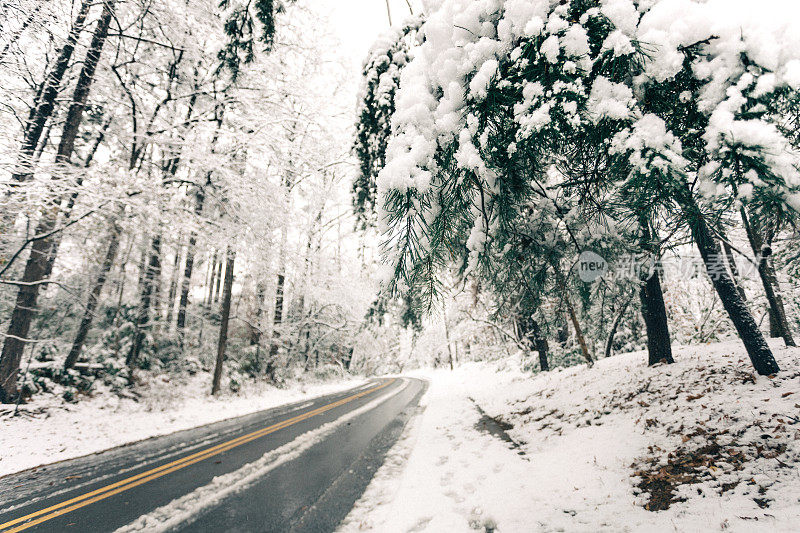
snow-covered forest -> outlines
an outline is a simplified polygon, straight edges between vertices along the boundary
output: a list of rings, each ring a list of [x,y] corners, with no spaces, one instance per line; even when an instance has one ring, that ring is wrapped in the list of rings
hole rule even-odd
[[[22,454],[32,436],[47,444],[27,457],[0,458],[3,474],[359,384],[372,377],[411,374],[432,384],[417,414],[342,527],[346,530],[536,530],[611,530],[644,528],[662,510],[660,527],[698,528],[710,516],[740,528],[731,508],[777,517],[768,527],[787,528],[800,513],[796,499],[799,427],[800,325],[800,8],[791,0],[379,0],[380,23],[357,23],[312,0],[191,0],[184,2],[57,0],[3,1],[0,37],[0,423],[8,423],[12,454]],[[452,451],[469,467],[485,438],[497,467],[473,472],[535,499],[536,479],[517,487],[514,472],[548,478],[537,513],[508,505],[493,482],[477,490],[467,473],[451,516],[423,510],[449,505],[438,492],[421,505],[418,494]],[[587,458],[625,432],[636,435],[615,454],[576,467],[588,489],[580,502],[546,472],[517,462],[538,453],[563,466],[569,453]],[[375,43],[351,54],[342,41],[360,31]],[[621,474],[617,489],[596,486],[597,469]],[[699,497],[729,498],[714,511],[694,506]],[[77,435],[91,423],[101,437],[95,444]],[[118,435],[109,409],[131,420]],[[460,453],[436,432],[444,426],[448,439],[466,443]],[[484,503],[462,510],[477,493]],[[619,521],[632,504],[630,522]]]
[[[340,99],[348,84],[328,28],[316,25],[316,14],[304,3],[252,5],[113,3],[33,2],[4,6],[3,79],[3,238],[2,242],[3,400],[9,401],[57,388],[70,398],[88,391],[98,376],[115,390],[135,384],[137,374],[190,374],[214,370],[218,352],[229,357],[214,377],[215,389],[260,377],[278,384],[294,373],[349,367],[355,337],[374,289],[369,274],[373,261],[355,233],[347,190],[352,165],[347,138],[354,103]]]

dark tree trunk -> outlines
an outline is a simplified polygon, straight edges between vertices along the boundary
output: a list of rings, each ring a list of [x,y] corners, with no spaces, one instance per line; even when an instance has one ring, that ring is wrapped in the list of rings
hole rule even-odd
[[[43,281],[50,276],[55,258],[52,252],[58,245],[60,237],[54,232],[58,218],[59,200],[54,205],[43,210],[35,234],[43,237],[33,242],[20,286],[0,359],[0,402],[13,401],[17,394],[16,381],[23,350],[30,331],[30,327],[36,308],[39,291]],[[105,4],[79,75],[64,125],[55,160],[57,165],[67,165],[70,161],[83,116],[83,112],[107,35],[112,15],[113,4],[109,2]]]
[[[113,221],[106,255],[102,264],[97,278],[88,299],[83,318],[80,324],[71,349],[64,363],[64,371],[72,368],[79,358],[83,346],[92,324],[102,290],[118,253],[121,229],[117,223]]]
[[[728,265],[731,271],[731,274],[742,299],[746,302],[747,298],[733,253],[732,247],[725,239],[722,243]]]
[[[693,238],[706,267],[706,270],[721,301],[736,329],[747,351],[749,357],[756,371],[762,375],[770,375],[778,372],[779,368],[767,343],[745,302],[741,297],[735,284],[725,268],[720,268],[721,250],[719,244],[713,236],[699,208],[692,198],[688,197],[684,203],[684,211],[690,223]]]
[[[780,321],[773,311],[772,307],[768,307],[768,316],[769,334],[770,338],[781,338],[783,331],[780,324]]]
[[[765,252],[765,243],[760,233],[760,228],[750,219],[743,207],[740,212],[748,239],[757,262],[759,274],[769,306],[771,332],[775,331],[776,337],[782,337],[787,346],[796,346],[789,325],[780,293],[776,275],[770,254]]]
[[[0,403],[13,403],[17,395],[17,381],[22,355],[27,342],[31,323],[36,308],[40,281],[46,277],[51,246],[51,241],[47,239],[40,239],[33,243],[29,258],[26,264],[9,325],[3,346],[2,357],[0,357]],[[41,223],[37,233],[41,230]]]
[[[666,312],[658,271],[654,271],[647,279],[641,282],[639,294],[641,302],[642,314],[645,324],[647,336],[648,356],[648,364],[652,365],[661,362],[674,363],[671,350],[671,345]]]
[[[28,16],[24,22],[14,33],[8,40],[0,53],[0,60],[4,57],[7,52],[19,39],[25,32],[32,22],[38,18],[38,15],[41,9],[45,4],[45,2],[40,2]],[[2,26],[0,26],[0,32],[4,32]]]
[[[650,229],[649,222],[644,218],[639,221],[642,232],[642,248],[650,254],[654,259],[652,270],[645,279],[640,280],[640,288],[639,292],[641,304],[641,310],[646,329],[648,352],[648,364],[652,365],[660,362],[673,363],[667,315],[663,297],[659,273],[660,269],[660,260],[658,246]]]
[[[131,368],[135,365],[138,360],[143,344],[145,331],[149,326],[149,319],[153,293],[155,272],[159,269],[160,251],[161,244],[160,239],[160,235],[156,235],[152,240],[148,264],[142,278],[139,309],[133,343],[126,359],[126,365]]]
[[[566,347],[567,343],[569,339],[569,332],[568,323],[566,320],[562,311],[557,312],[558,321],[557,319],[558,325],[556,335],[557,341],[562,347]]]
[[[223,287],[222,301],[221,306],[221,322],[219,334],[217,353],[211,392],[213,396],[219,392],[228,335],[228,329],[231,305],[233,277],[234,272],[235,252],[230,248],[228,248]]]

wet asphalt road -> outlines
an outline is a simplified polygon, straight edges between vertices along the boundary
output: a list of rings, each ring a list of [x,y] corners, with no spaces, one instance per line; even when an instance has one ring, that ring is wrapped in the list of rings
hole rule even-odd
[[[398,438],[427,384],[414,378],[376,379],[361,387],[135,443],[96,454],[33,469],[0,478],[0,532],[98,532],[113,531],[163,507],[158,517],[173,520],[168,531],[224,531],[241,532],[282,531],[331,531],[345,517],[380,466],[386,452]],[[221,492],[229,486],[218,481],[211,493],[219,495],[199,506],[194,502],[179,513],[174,501],[186,495],[202,493],[216,476],[239,477],[257,462],[267,467],[235,485],[236,490]],[[142,532],[162,529],[165,522],[149,522],[141,527]],[[308,432],[323,432],[315,439],[309,439]],[[281,451],[264,456],[283,446]]]

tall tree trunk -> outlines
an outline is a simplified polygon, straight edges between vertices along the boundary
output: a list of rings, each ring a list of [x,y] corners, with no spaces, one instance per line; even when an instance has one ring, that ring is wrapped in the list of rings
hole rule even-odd
[[[154,240],[158,242],[158,246],[153,245],[153,253],[157,253],[153,275],[152,284],[152,289],[151,306],[153,310],[153,316],[156,321],[161,316],[162,293],[162,271],[163,271],[161,258],[162,252],[161,248],[162,234],[159,232]],[[153,262],[151,257],[151,259],[151,265]]]
[[[131,368],[136,364],[140,355],[144,339],[145,331],[149,326],[150,311],[154,286],[154,280],[155,274],[159,267],[161,242],[159,233],[151,241],[149,260],[142,279],[142,286],[140,296],[140,301],[138,314],[136,322],[136,329],[131,347],[126,360],[126,365]]]
[[[217,264],[217,270],[214,277],[214,283],[212,303],[215,304],[219,302],[220,292],[220,287],[222,275],[223,261],[219,260]]]
[[[193,271],[195,250],[197,242],[197,232],[192,230],[187,248],[184,271],[181,286],[181,291],[177,317],[177,327],[179,338],[182,345],[183,341],[183,334],[186,322],[186,316],[188,304],[188,300],[191,284],[191,279]],[[198,187],[195,197],[195,215],[200,216],[203,210],[205,197],[205,192],[202,187]]]
[[[71,349],[64,363],[64,371],[72,368],[79,358],[83,346],[92,324],[99,300],[100,295],[117,255],[120,241],[121,229],[115,219],[112,224],[107,251],[98,276],[91,291],[85,308],[84,315],[79,327]]]
[[[17,395],[16,381],[23,350],[30,331],[30,326],[36,309],[38,296],[42,282],[50,276],[55,258],[52,251],[60,240],[60,236],[54,232],[58,218],[58,206],[62,202],[58,201],[43,210],[35,234],[42,237],[33,242],[20,286],[0,359],[0,402],[11,402]],[[82,120],[83,112],[107,35],[112,15],[113,3],[107,2],[104,6],[79,76],[65,122],[55,160],[58,166],[65,166],[69,164]]]
[[[770,314],[770,322],[778,336],[783,338],[786,346],[796,346],[787,318],[771,257],[769,254],[765,254],[765,244],[760,233],[760,228],[749,218],[745,209],[741,208],[740,212],[748,239],[757,262],[759,275],[761,279],[769,306]]]
[[[176,249],[172,268],[170,276],[170,282],[168,291],[168,295],[166,303],[167,309],[165,322],[167,327],[171,327],[172,319],[175,306],[175,300],[177,296],[178,285],[180,266],[180,261],[182,253],[182,238],[179,238],[179,243]]]
[[[278,261],[278,270],[275,297],[275,305],[273,321],[273,332],[269,355],[266,368],[266,372],[270,379],[274,381],[281,334],[280,329],[283,319],[283,315],[285,284],[285,258],[288,235],[288,230],[285,223],[281,230],[281,236]]]
[[[645,279],[640,280],[640,287],[639,291],[642,315],[646,328],[648,352],[648,364],[652,365],[660,362],[673,363],[668,322],[659,273],[660,267],[660,259],[658,245],[652,235],[648,221],[643,218],[639,221],[642,232],[642,248],[648,252],[654,260],[652,270]]]
[[[581,350],[582,355],[586,360],[590,367],[594,362],[589,352],[587,344],[581,328],[575,311],[568,293],[567,285],[559,266],[554,263],[553,268],[558,283],[561,288],[564,302],[567,308],[569,318],[573,325]]]
[[[209,269],[208,274],[206,280],[207,280],[205,288],[206,289],[206,293],[204,297],[204,303],[208,308],[211,305],[215,271],[216,271],[217,256],[217,252],[215,250],[210,259],[209,264]]]
[[[683,204],[684,213],[690,224],[693,238],[703,260],[708,274],[716,291],[737,331],[747,351],[749,357],[756,371],[762,375],[770,375],[779,372],[779,367],[766,341],[745,302],[741,297],[735,284],[725,268],[720,268],[721,249],[718,242],[712,235],[699,207],[687,191]]]
[[[228,329],[231,305],[235,255],[235,251],[228,247],[227,252],[221,308],[221,322],[218,341],[217,355],[213,377],[212,390],[211,392],[213,396],[219,392],[228,335]]]
[[[280,327],[282,323],[284,302],[284,287],[285,277],[281,271],[277,276],[275,307],[273,322],[273,337],[268,358],[266,372],[271,381],[275,379],[275,372],[277,368],[277,359],[280,341]]]

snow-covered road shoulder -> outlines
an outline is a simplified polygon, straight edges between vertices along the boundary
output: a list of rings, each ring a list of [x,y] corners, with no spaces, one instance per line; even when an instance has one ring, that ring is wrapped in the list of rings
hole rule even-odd
[[[600,361],[591,369],[584,365],[534,376],[526,375],[498,364],[467,364],[452,372],[445,370],[424,373],[432,384],[423,402],[426,410],[415,418],[341,528],[345,531],[371,530],[390,531],[626,531],[795,531],[800,517],[800,350],[773,346],[783,371],[775,378],[755,376],[738,342],[675,349],[675,365],[647,367],[645,353],[626,354]]]
[[[150,394],[138,401],[105,395],[83,400],[75,404],[55,400],[41,399],[36,403],[21,406],[21,415],[13,418],[11,409],[0,415],[0,425],[3,437],[3,448],[0,454],[0,476],[45,464],[90,454],[148,438],[167,434],[275,407],[357,387],[364,383],[365,379],[342,379],[333,381],[294,385],[280,389],[264,384],[253,384],[237,394],[225,394],[215,397],[207,396],[207,383],[193,382],[178,384],[167,382],[150,384]]]

